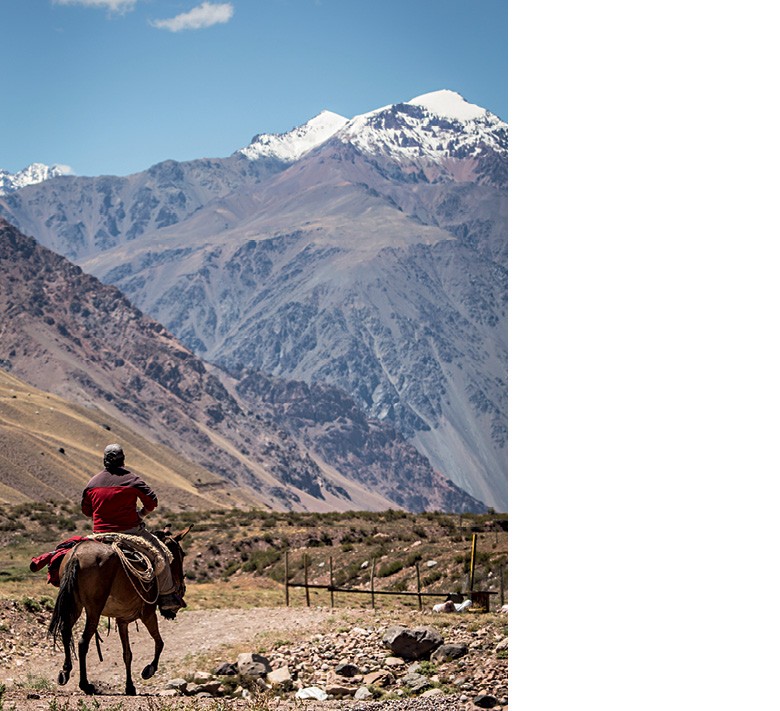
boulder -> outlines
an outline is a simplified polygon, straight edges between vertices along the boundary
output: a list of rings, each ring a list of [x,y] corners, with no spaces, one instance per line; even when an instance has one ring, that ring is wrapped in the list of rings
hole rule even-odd
[[[167,681],[166,688],[169,689],[174,690],[182,693],[186,690],[188,682],[182,678],[175,678]]]
[[[238,675],[238,669],[237,664],[233,663],[223,663],[213,671],[214,675],[223,676]]]
[[[291,690],[293,685],[289,667],[285,666],[271,671],[266,675],[266,680],[271,687],[283,690]]]
[[[355,691],[354,687],[350,687],[339,683],[337,681],[326,685],[326,691],[329,696],[335,698],[340,698],[351,697]]]
[[[403,677],[401,681],[404,687],[405,687],[414,693],[418,693],[431,686],[431,682],[429,678],[416,672],[410,672]]]
[[[211,679],[196,685],[190,693],[197,695],[203,693],[213,696],[219,696],[223,694],[224,689],[218,680]]]
[[[426,626],[414,628],[409,628],[401,626],[392,626],[385,632],[382,641],[395,655],[407,660],[415,660],[429,657],[431,652],[443,644],[443,639],[440,633],[432,627]]]
[[[459,643],[446,643],[437,648],[431,655],[431,661],[439,663],[446,662],[462,657],[467,654],[468,650],[467,645]]]
[[[421,696],[426,698],[444,695],[444,691],[439,688],[432,688],[422,693]]]
[[[363,682],[368,685],[372,685],[382,687],[386,687],[391,685],[394,683],[395,679],[394,675],[390,672],[386,670],[379,670],[365,675]]]
[[[356,665],[349,663],[343,663],[336,666],[335,673],[341,676],[347,677],[349,678],[354,677],[360,674],[360,669]]]
[[[240,653],[237,658],[236,667],[239,674],[253,679],[265,677],[271,670],[270,661],[265,657],[256,653]]]
[[[492,695],[484,694],[480,694],[474,698],[474,705],[480,708],[492,708],[498,705],[498,699]]]
[[[366,686],[362,686],[358,688],[353,697],[356,701],[365,700],[373,698],[373,695],[370,689]]]

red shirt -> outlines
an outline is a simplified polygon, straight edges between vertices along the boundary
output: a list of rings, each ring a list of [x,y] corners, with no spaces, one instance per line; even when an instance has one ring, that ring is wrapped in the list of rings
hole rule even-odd
[[[123,531],[137,527],[142,521],[137,511],[136,502],[139,498],[145,510],[150,513],[158,504],[156,494],[141,478],[123,467],[113,472],[104,470],[91,478],[83,492],[81,507],[84,514],[92,517],[94,533]]]

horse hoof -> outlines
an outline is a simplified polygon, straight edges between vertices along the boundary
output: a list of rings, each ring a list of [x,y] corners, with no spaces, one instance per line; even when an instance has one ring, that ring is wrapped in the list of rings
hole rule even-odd
[[[143,669],[142,674],[142,678],[146,680],[152,677],[156,673],[156,668],[153,664],[149,664]]]
[[[128,686],[125,691],[125,695],[132,696],[136,696],[136,690],[134,686]]]
[[[58,675],[57,681],[59,685],[65,685],[69,681],[70,673],[63,670],[61,670]]]
[[[80,686],[81,690],[87,695],[96,695],[96,689],[94,685],[88,683]]]

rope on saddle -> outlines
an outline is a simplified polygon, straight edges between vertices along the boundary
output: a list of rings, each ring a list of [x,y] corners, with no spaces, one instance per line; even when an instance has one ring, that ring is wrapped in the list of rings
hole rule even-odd
[[[147,604],[155,604],[159,596],[159,586],[153,597],[150,594],[160,564],[164,564],[161,554],[149,543],[141,537],[125,534],[94,534],[92,537],[110,546],[118,556],[126,573],[136,593]]]

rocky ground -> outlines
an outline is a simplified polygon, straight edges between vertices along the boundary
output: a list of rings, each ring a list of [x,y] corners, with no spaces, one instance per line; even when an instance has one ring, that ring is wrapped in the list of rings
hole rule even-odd
[[[112,711],[164,711],[168,709],[232,708],[249,710],[302,708],[401,711],[489,708],[508,709],[508,615],[504,612],[433,613],[396,609],[371,610],[313,607],[278,607],[272,608],[183,610],[175,621],[160,621],[165,647],[158,673],[148,681],[141,678],[141,670],[152,658],[153,643],[143,627],[130,626],[134,657],[133,674],[138,696],[124,697],[124,670],[119,639],[114,627],[101,626],[103,662],[99,661],[93,644],[88,659],[89,676],[99,691],[88,709]],[[54,711],[85,708],[76,673],[64,688],[55,684],[63,653],[53,649],[45,634],[50,612],[19,602],[0,600],[0,681],[5,687],[0,708],[22,711]],[[416,660],[388,645],[396,627],[418,631],[426,627],[425,639],[435,638],[435,649]]]

